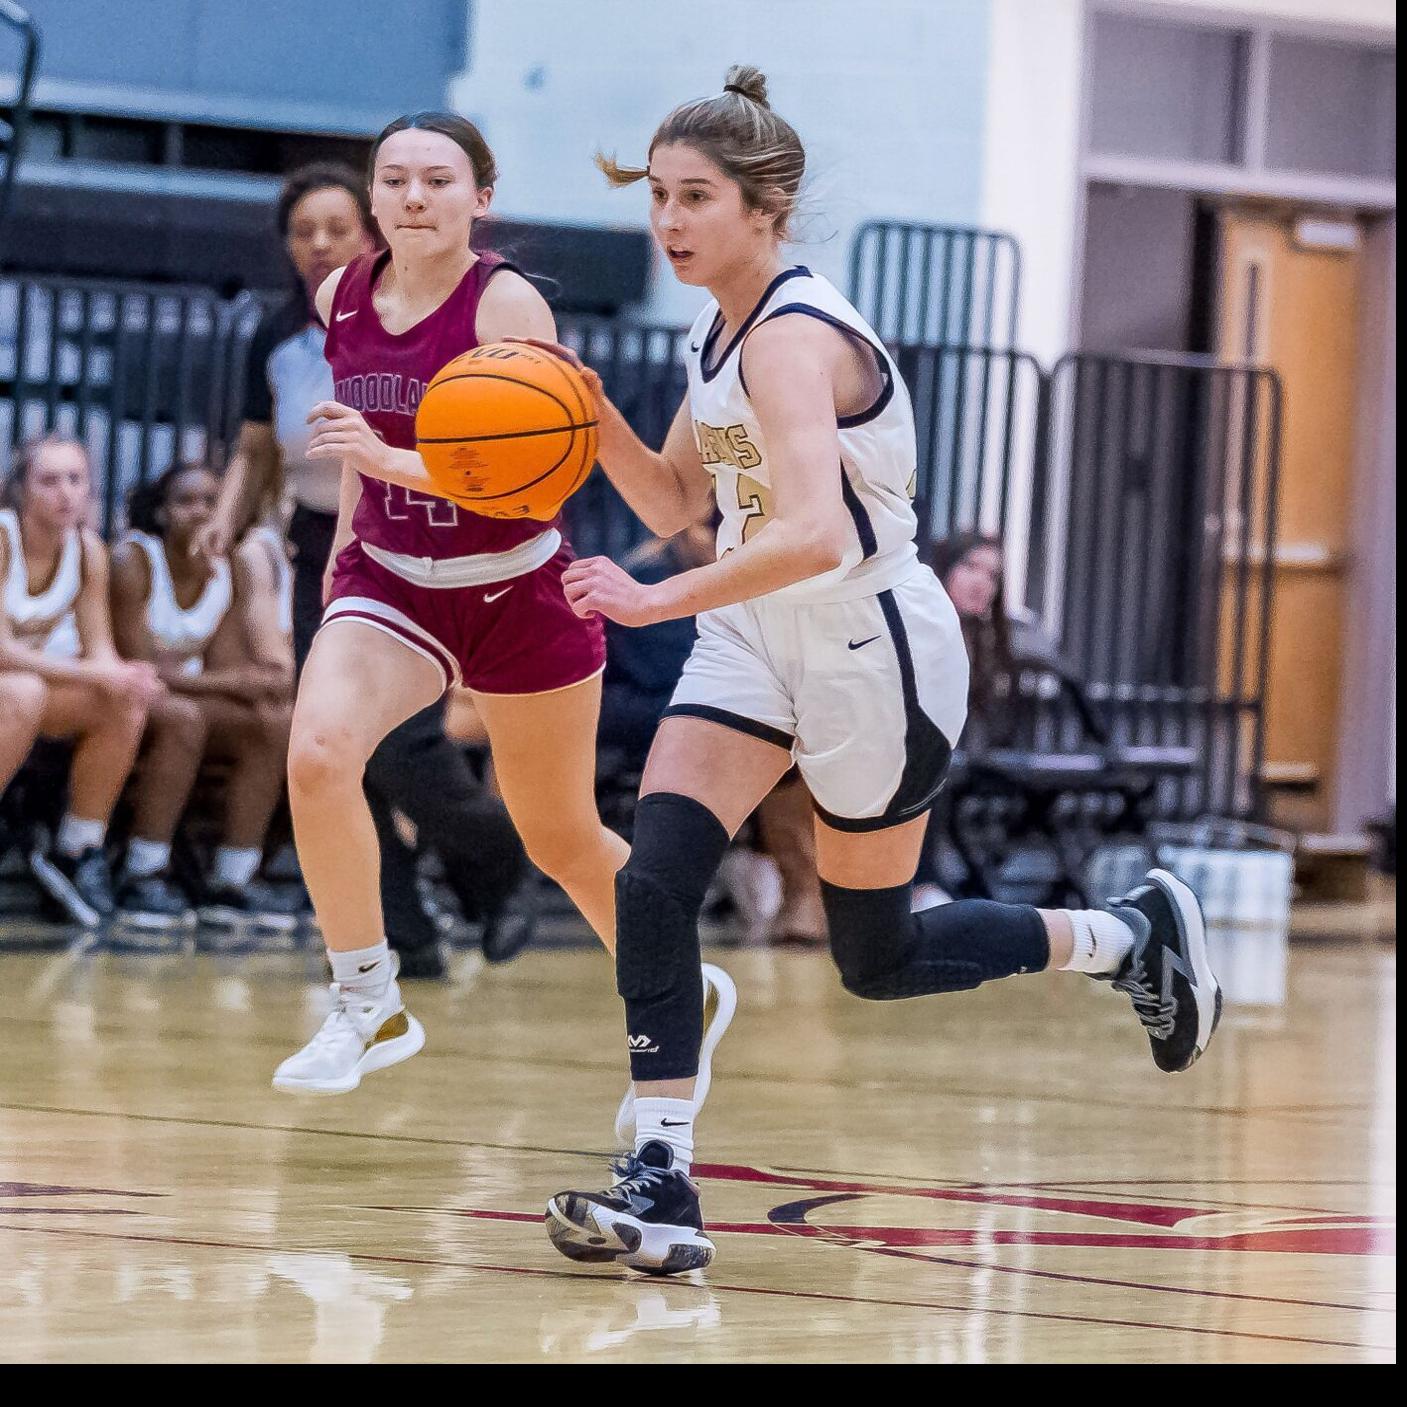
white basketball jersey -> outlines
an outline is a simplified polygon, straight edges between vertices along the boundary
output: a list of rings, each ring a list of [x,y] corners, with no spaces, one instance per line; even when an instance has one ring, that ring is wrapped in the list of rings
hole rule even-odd
[[[195,604],[186,609],[180,606],[162,541],[142,531],[132,530],[128,536],[146,556],[149,568],[150,582],[146,622],[153,641],[162,656],[176,666],[181,674],[192,677],[201,673],[204,654],[232,603],[232,581],[228,560],[221,558],[213,560],[211,574]]]
[[[718,556],[743,544],[767,521],[773,496],[765,439],[742,378],[741,351],[746,336],[761,323],[783,314],[801,313],[829,323],[873,349],[885,384],[875,403],[863,412],[838,419],[839,461],[836,467],[852,526],[844,557],[839,567],[771,594],[797,601],[841,601],[878,593],[899,584],[914,569],[916,520],[912,505],[916,471],[916,445],[912,405],[897,368],[875,332],[829,281],[798,265],[779,274],[726,346],[720,346],[721,313],[712,299],[691,328],[687,361],[690,409],[702,461],[713,475],[722,520],[718,533]]]
[[[74,528],[65,536],[58,565],[50,584],[39,594],[30,594],[27,566],[18,516],[13,509],[0,510],[0,529],[5,535],[8,552],[8,563],[3,589],[6,615],[17,638],[51,656],[75,657],[81,648],[74,609],[82,589],[82,547],[80,530]]]

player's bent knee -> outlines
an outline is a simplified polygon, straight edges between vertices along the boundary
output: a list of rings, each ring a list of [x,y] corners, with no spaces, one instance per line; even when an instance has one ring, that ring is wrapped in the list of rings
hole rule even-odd
[[[867,890],[848,889],[821,881],[822,896],[827,916],[831,951],[846,990],[866,1000],[892,1000],[970,990],[988,981],[1043,968],[1048,957],[1048,944],[1039,915],[1032,908],[971,900],[911,914],[909,885]]]
[[[200,753],[204,749],[208,730],[205,716],[198,704],[192,699],[168,695],[151,714],[150,723],[153,741],[161,746],[184,752]]]
[[[527,825],[520,834],[529,860],[542,872],[559,883],[570,882],[578,876],[593,874],[597,866],[596,857],[589,852],[583,854],[580,830],[558,827],[536,829]]]
[[[288,756],[288,781],[291,790],[306,795],[315,795],[352,782],[359,791],[368,754],[351,730],[335,725],[325,726],[304,726],[295,730],[290,741]]]
[[[145,730],[149,716],[147,706],[141,702],[129,701],[120,705],[115,709],[113,717],[113,726],[123,737],[134,741],[139,738]]]
[[[972,990],[986,979],[979,965],[967,960],[929,956],[921,959],[912,917],[896,933],[890,928],[881,936],[872,924],[864,922],[830,926],[831,951],[845,990],[865,1000],[883,1001]],[[887,916],[876,910],[875,919],[887,922]]]
[[[0,706],[4,709],[5,721],[10,729],[16,731],[37,729],[47,703],[48,691],[44,681],[36,675],[15,673],[0,679]]]

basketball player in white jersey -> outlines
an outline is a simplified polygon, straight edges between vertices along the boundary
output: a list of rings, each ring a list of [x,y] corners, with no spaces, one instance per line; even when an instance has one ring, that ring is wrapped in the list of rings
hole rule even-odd
[[[970,900],[912,914],[910,897],[927,816],[964,723],[969,672],[957,615],[935,576],[917,561],[912,493],[917,459],[911,405],[894,363],[876,335],[829,282],[783,260],[781,246],[804,170],[804,152],[794,130],[770,109],[761,73],[735,67],[722,94],[678,107],[655,132],[645,169],[600,163],[615,185],[648,179],[654,236],[679,278],[712,294],[688,337],[688,393],[660,454],[645,447],[600,392],[601,461],[612,481],[655,534],[666,536],[699,517],[711,492],[723,516],[716,562],[646,586],[603,557],[573,563],[563,581],[573,608],[632,626],[697,613],[699,637],[646,764],[630,859],[617,877],[617,984],[626,1006],[629,1054],[637,1093],[635,1155],[616,1166],[621,1180],[603,1192],[562,1192],[547,1205],[548,1234],[567,1257],[669,1273],[705,1267],[713,1256],[689,1169],[694,1152],[693,1082],[702,1032],[698,918],[705,892],[732,834],[794,761],[815,798],[817,858],[832,952],[845,988],[864,999],[885,1000],[964,990],[1008,975],[1066,968],[1107,979],[1131,997],[1161,1069],[1185,1070],[1208,1044],[1220,1005],[1195,896],[1161,870],[1106,912],[1051,912]]]
[[[164,692],[152,667],[120,659],[114,646],[108,607],[108,551],[87,523],[91,503],[90,467],[84,446],[57,434],[24,445],[4,489],[0,520],[0,791],[10,782],[38,737],[72,739],[75,744],[69,784],[69,805],[48,851],[36,850],[29,858],[32,872],[60,916],[91,928],[111,914],[114,900],[103,845],[113,807],[131,771],[149,707]]]
[[[117,896],[119,916],[132,931],[162,931],[186,925],[192,915],[190,899],[170,874],[171,842],[207,751],[226,757],[234,764],[225,793],[224,831],[196,911],[207,928],[291,932],[298,924],[291,905],[255,881],[269,820],[282,792],[291,711],[292,659],[273,601],[251,614],[251,598],[261,595],[241,561],[202,555],[192,545],[214,509],[219,482],[207,466],[178,464],[133,494],[129,510],[131,530],[114,551],[113,612],[118,639],[125,655],[153,662],[169,690],[153,713],[151,733],[135,791],[132,835]]]

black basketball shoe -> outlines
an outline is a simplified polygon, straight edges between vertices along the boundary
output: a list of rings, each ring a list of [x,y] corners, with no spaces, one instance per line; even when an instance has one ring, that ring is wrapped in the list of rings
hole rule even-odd
[[[407,945],[387,936],[400,961],[399,976],[401,980],[424,980],[437,981],[444,980],[448,974],[442,945],[438,939]]]
[[[289,935],[295,933],[300,924],[301,897],[296,892],[281,892],[255,878],[243,886],[208,884],[197,908],[198,921],[202,927],[219,930],[238,930],[264,934]]]
[[[535,938],[540,900],[540,890],[534,876],[522,885],[512,901],[506,899],[483,914],[480,944],[484,958],[490,963],[506,963],[523,951]]]
[[[1153,869],[1144,883],[1125,896],[1110,902],[1110,910],[1132,928],[1136,936],[1131,954],[1110,980],[1114,988],[1128,995],[1142,1024],[1148,1030],[1154,1062],[1167,1073],[1187,1070],[1207,1047],[1221,1016],[1222,994],[1208,958],[1203,917],[1196,895],[1185,883],[1162,869]]]
[[[101,847],[90,847],[77,856],[68,856],[56,850],[45,852],[36,848],[29,856],[30,871],[46,896],[52,916],[89,928],[95,928],[112,916],[115,907],[110,873]]]
[[[714,1256],[714,1246],[703,1233],[698,1188],[687,1175],[673,1167],[673,1151],[665,1143],[651,1141],[637,1153],[612,1164],[620,1180],[611,1188],[598,1192],[562,1192],[549,1201],[544,1219],[551,1242],[563,1255],[576,1261],[592,1263],[618,1261],[628,1267],[654,1274],[667,1275],[706,1268]]]
[[[139,876],[124,874],[118,889],[116,919],[125,927],[159,931],[167,931],[192,925],[195,919],[188,896],[167,874]]]

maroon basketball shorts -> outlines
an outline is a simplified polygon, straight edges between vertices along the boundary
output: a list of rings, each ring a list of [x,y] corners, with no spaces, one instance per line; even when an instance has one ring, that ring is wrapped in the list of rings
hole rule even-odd
[[[461,685],[479,693],[506,695],[544,693],[578,684],[601,672],[605,663],[604,632],[599,618],[583,619],[575,616],[564,595],[561,578],[573,555],[565,546],[538,569],[503,581],[470,587],[428,588],[403,579],[370,557],[356,539],[338,555],[324,626],[336,620],[355,620],[389,634],[440,667],[447,687]]]

